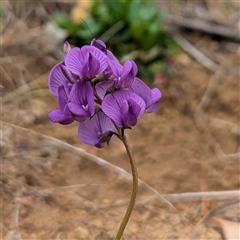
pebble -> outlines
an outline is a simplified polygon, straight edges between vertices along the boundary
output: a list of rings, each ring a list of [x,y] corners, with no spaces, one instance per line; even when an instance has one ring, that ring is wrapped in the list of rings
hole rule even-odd
[[[79,240],[81,239],[82,240],[90,239],[90,234],[88,230],[80,226],[74,230],[74,234],[76,239]]]

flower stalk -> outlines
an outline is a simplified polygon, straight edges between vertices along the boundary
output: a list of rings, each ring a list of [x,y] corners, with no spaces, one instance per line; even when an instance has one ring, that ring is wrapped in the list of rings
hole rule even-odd
[[[124,145],[130,162],[132,174],[132,177],[133,183],[131,196],[128,208],[127,209],[123,219],[118,230],[115,240],[120,240],[122,236],[128,222],[132,213],[136,200],[138,189],[138,176],[137,169],[132,151],[129,143],[126,136],[125,135],[123,130],[122,134],[121,138],[120,138]]]

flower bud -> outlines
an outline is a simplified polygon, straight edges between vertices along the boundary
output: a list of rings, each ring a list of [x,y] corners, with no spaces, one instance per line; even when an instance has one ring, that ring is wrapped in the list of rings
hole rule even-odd
[[[66,41],[64,44],[63,49],[64,54],[66,55],[71,49],[71,48],[70,44]]]

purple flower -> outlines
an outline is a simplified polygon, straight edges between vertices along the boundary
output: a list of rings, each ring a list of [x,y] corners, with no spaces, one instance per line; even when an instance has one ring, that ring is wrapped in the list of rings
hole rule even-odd
[[[116,82],[115,84],[117,89],[130,88],[133,83],[136,76],[138,70],[136,64],[131,60],[127,60],[124,64],[123,66],[119,63],[115,61],[111,61],[110,64],[110,66],[114,76],[116,77]]]
[[[104,97],[108,90],[108,89],[115,88],[113,87],[115,83],[115,81],[113,80],[106,80],[108,81],[103,81],[97,84],[96,85],[96,91],[99,97],[103,100]]]
[[[85,60],[83,61],[82,74],[86,79],[92,79],[100,73],[99,71],[100,67],[100,63],[99,62],[92,54],[93,53],[88,52],[87,54],[86,52]]]
[[[112,52],[108,50],[104,42],[100,40],[93,39],[91,43],[91,46],[93,46],[97,48],[103,52],[107,57],[108,59],[109,65],[105,70],[105,75],[107,78],[108,79],[113,79],[112,76],[114,77],[113,74],[112,70],[110,66],[110,65],[115,63],[121,66],[119,67],[123,67],[120,64],[119,60],[114,56]]]
[[[55,65],[51,71],[49,75],[48,82],[50,92],[56,96],[58,95],[58,90],[59,86],[64,86],[66,91],[69,92],[73,84],[76,83],[78,76],[75,75],[71,73],[69,69],[63,64],[65,63],[60,63],[56,65]]]
[[[106,45],[103,41],[94,39],[92,40],[90,45],[95,47],[102,51],[106,56],[107,54],[107,49]]]
[[[162,95],[160,91],[156,88],[150,89],[146,84],[136,77],[138,69],[133,60],[127,60],[122,66],[118,60],[106,47],[105,43],[100,40],[93,39],[90,46],[88,45],[81,48],[71,48],[69,43],[65,42],[63,49],[65,54],[65,61],[54,66],[50,73],[48,81],[50,92],[58,97],[58,103],[59,109],[51,110],[48,115],[51,121],[55,123],[66,124],[71,124],[74,120],[79,122],[78,136],[81,141],[89,145],[93,145],[99,148],[103,147],[106,142],[109,143],[114,134],[121,136],[119,132],[115,134],[115,126],[123,129],[132,127],[136,125],[139,118],[146,112],[152,112],[156,110]]]
[[[128,127],[135,126],[137,122],[137,121],[143,114],[145,110],[145,103],[143,99],[136,94],[131,91],[125,90],[119,90],[112,94],[109,94],[104,97],[102,104],[102,109],[105,114],[115,122],[118,127]]]
[[[95,47],[91,46],[83,46],[81,49],[76,47],[71,50],[66,56],[65,63],[68,69],[72,72],[77,75],[82,79],[91,79],[100,74],[104,72],[104,71],[108,66],[108,61],[107,57],[102,51]]]
[[[137,78],[135,78],[135,80],[130,88],[133,92],[140,96],[145,102],[146,106],[146,112],[150,113],[155,111],[157,108],[159,104],[159,101],[162,96],[162,95],[159,89],[155,88],[151,89],[141,80]]]
[[[72,114],[69,109],[68,104],[67,106],[68,101],[68,97],[64,87],[63,85],[58,87],[58,101],[59,109],[50,111],[48,115],[50,120],[55,123],[57,123],[64,124],[64,125],[72,123],[74,120],[74,118]]]
[[[115,128],[113,123],[112,122],[103,112],[99,111],[92,118],[88,119],[83,122],[79,123],[78,134],[80,140],[84,143],[90,145],[94,145],[99,148],[103,147],[105,142],[109,143],[112,138],[113,134]]]
[[[80,81],[79,81],[75,84],[74,85],[70,93],[68,106],[71,112],[78,117],[78,121],[83,121],[87,118],[93,116],[95,110],[94,107],[94,97],[93,90],[90,83],[82,80]]]
[[[106,45],[103,41],[99,40],[93,39],[91,43],[91,46],[93,46],[97,48],[102,51],[106,56],[107,54],[108,59],[111,60],[118,62],[119,62],[117,58],[113,55],[113,53],[107,49]]]

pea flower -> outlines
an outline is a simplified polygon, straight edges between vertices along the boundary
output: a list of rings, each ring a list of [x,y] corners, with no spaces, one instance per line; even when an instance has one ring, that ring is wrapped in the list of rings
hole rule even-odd
[[[67,53],[71,50],[71,48],[70,44],[66,41],[63,46],[63,52],[66,57]]]
[[[90,45],[95,47],[102,51],[106,56],[108,52],[106,45],[103,41],[94,39],[92,40]]]
[[[68,97],[63,85],[58,87],[58,103],[59,109],[54,110],[50,111],[48,115],[51,121],[55,123],[60,123],[65,125],[68,124],[72,123],[74,121],[74,117],[70,110],[68,106]]]
[[[77,82],[78,76],[72,73],[64,64],[65,63],[60,63],[56,65],[55,65],[51,71],[50,72],[49,76],[49,80],[48,80],[50,92],[56,96],[58,96],[58,87],[63,85],[64,86],[66,91],[69,92],[70,92],[71,87]]]
[[[95,110],[94,107],[94,97],[93,90],[90,83],[88,82],[82,81],[78,81],[73,87],[70,93],[68,106],[70,110],[74,115],[78,116],[78,121],[82,121],[89,117],[93,116]]]
[[[70,71],[78,76],[82,79],[91,79],[104,72],[104,71],[108,66],[108,62],[107,57],[102,51],[95,47],[91,46],[83,46],[82,48],[78,48],[76,47],[69,51],[65,59],[65,63],[67,67]]]
[[[159,101],[162,96],[162,95],[159,89],[155,88],[151,89],[142,81],[139,78],[135,78],[135,80],[131,86],[130,89],[135,93],[141,97],[145,102],[146,108],[146,112],[149,113],[154,112],[157,108],[159,104]]]
[[[49,117],[52,122],[63,124],[69,124],[75,121],[79,122],[78,136],[83,143],[100,148],[111,141],[113,135],[119,135],[122,130],[133,127],[145,112],[150,113],[157,109],[161,96],[161,92],[156,88],[151,89],[137,77],[138,68],[134,61],[128,60],[122,65],[112,52],[108,50],[104,42],[93,39],[90,45],[86,45],[80,48],[76,47],[71,49],[69,42],[65,42],[63,49],[65,56],[63,62],[56,64],[50,72],[48,81],[50,92],[58,98],[58,108],[49,112]]]
[[[99,94],[99,95],[102,99],[104,95],[108,92],[114,92],[118,90],[125,89],[131,87],[134,81],[135,81],[135,77],[137,73],[137,67],[135,63],[131,60],[127,60],[124,64],[123,67],[119,62],[113,61],[111,61],[110,65],[112,78],[108,79],[107,81],[103,81],[96,85],[96,89]]]
[[[119,62],[117,58],[114,56],[112,52],[107,49],[106,45],[103,41],[99,40],[93,39],[91,43],[91,46],[93,46],[97,48],[103,52],[107,57],[110,61],[114,61]]]
[[[89,145],[93,145],[99,148],[102,148],[106,142],[109,143],[112,138],[115,127],[113,123],[103,112],[99,111],[94,115],[94,116],[79,124],[78,133],[79,139],[84,143]]]
[[[131,60],[127,60],[124,64],[123,66],[119,63],[115,61],[111,61],[110,66],[112,70],[113,74],[116,78],[116,82],[115,85],[117,89],[130,88],[134,81],[138,70],[136,64]]]
[[[143,99],[133,92],[125,90],[120,90],[112,94],[108,94],[103,100],[102,105],[102,109],[105,114],[115,122],[118,127],[128,128],[136,125],[137,121],[143,114],[145,110],[145,103]]]

